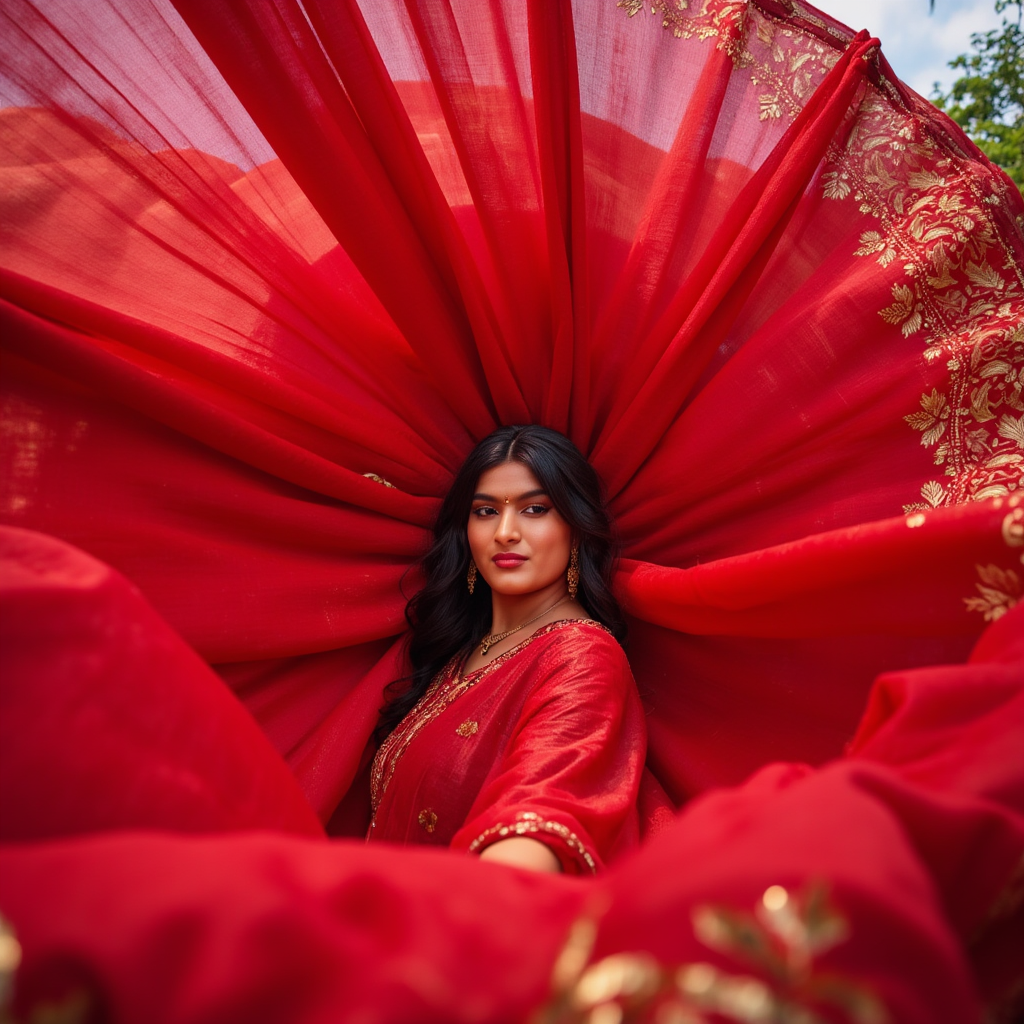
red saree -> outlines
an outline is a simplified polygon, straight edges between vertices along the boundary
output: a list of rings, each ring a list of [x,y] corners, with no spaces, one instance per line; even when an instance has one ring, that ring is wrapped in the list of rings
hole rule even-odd
[[[128,1020],[289,1020],[337,1020],[339,1005],[370,1019],[517,1020],[547,999],[554,1020],[585,1012],[572,969],[549,970],[576,919],[578,966],[625,950],[649,991],[708,1019],[756,1019],[756,1006],[809,1006],[824,1020],[973,1020],[1011,1004],[1020,974],[1009,952],[1020,923],[1020,654],[1008,625],[1022,590],[1024,424],[1024,202],[953,125],[897,81],[876,46],[796,0],[438,2],[0,0],[2,516],[8,526],[2,768],[4,860],[0,907],[23,943],[16,1012],[79,993],[92,1013]],[[402,610],[436,502],[471,443],[501,423],[531,421],[567,431],[605,480],[625,550],[616,585],[631,619],[629,657],[647,712],[649,769],[684,813],[657,838],[598,882],[522,879],[466,859],[323,840],[362,833],[357,803],[382,686],[397,675]],[[593,950],[579,937],[600,916]]]
[[[464,675],[460,656],[449,664],[417,706],[385,740],[375,758],[369,784],[374,816],[366,838],[400,843],[439,845],[474,853],[510,835],[527,835],[547,844],[568,874],[595,873],[611,858],[635,849],[639,836],[637,803],[646,750],[644,717],[626,658],[617,642],[599,624],[564,620],[545,627],[480,669]]]

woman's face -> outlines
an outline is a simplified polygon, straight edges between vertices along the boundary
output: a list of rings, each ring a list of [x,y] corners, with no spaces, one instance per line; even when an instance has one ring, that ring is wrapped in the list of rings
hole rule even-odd
[[[473,559],[483,577],[495,593],[513,596],[524,596],[552,587],[561,579],[564,583],[571,545],[571,530],[529,468],[520,462],[507,462],[484,472],[478,481],[469,518],[467,533]]]

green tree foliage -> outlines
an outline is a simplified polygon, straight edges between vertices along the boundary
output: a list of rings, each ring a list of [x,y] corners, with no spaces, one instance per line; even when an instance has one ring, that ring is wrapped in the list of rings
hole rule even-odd
[[[972,52],[958,56],[948,66],[962,70],[961,76],[954,81],[948,93],[943,94],[936,83],[931,100],[954,119],[989,158],[1008,172],[1020,189],[1024,190],[1024,31],[1022,27],[1022,0],[995,0],[995,12],[1004,14],[1001,28],[971,35]]]

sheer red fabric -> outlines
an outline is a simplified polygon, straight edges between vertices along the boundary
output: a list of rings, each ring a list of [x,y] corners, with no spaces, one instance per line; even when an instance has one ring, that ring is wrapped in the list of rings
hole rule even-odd
[[[0,0],[0,172],[4,523],[60,538],[124,574],[152,606],[138,627],[168,662],[95,733],[82,680],[93,679],[99,709],[132,675],[63,677],[85,655],[61,626],[69,604],[54,592],[37,603],[49,631],[19,633],[11,704],[51,751],[77,736],[81,755],[47,776],[26,745],[6,785],[33,794],[4,825],[7,838],[34,839],[130,827],[315,829],[305,805],[333,835],[354,835],[380,688],[397,673],[402,610],[436,502],[471,444],[501,422],[538,421],[570,433],[606,482],[625,550],[617,587],[631,618],[629,658],[648,709],[649,768],[677,805],[726,807],[728,787],[775,761],[827,766],[791,785],[769,771],[739,791],[753,821],[790,821],[852,793],[842,836],[882,820],[856,877],[779,826],[777,860],[741,844],[742,864],[715,854],[727,828],[698,841],[681,818],[667,856],[686,870],[648,869],[689,908],[718,900],[747,908],[766,885],[826,877],[849,915],[868,890],[848,949],[892,919],[931,922],[936,975],[994,1002],[1011,987],[996,929],[968,955],[945,894],[961,884],[980,914],[997,913],[1013,859],[1000,853],[983,885],[968,868],[993,820],[1012,837],[1021,811],[1008,800],[1020,762],[970,728],[972,669],[894,717],[852,760],[841,760],[878,674],[963,662],[986,624],[1000,619],[1021,597],[1024,317],[1024,202],[948,120],[897,81],[868,33],[854,34],[797,0],[619,0],[196,3],[191,0]],[[181,699],[151,748],[180,774],[178,795],[152,784],[124,794],[121,753],[87,771],[104,736],[146,728]],[[903,779],[931,726],[962,748],[963,775]],[[292,771],[303,806],[264,741],[159,620],[214,666]],[[930,1019],[913,981],[876,979],[894,1020]],[[991,773],[1009,773],[969,814],[941,800]],[[70,840],[59,851],[86,873],[123,854]],[[748,881],[716,890],[691,859],[710,857]],[[112,621],[111,590],[95,585],[88,624]],[[79,710],[48,718],[40,678]],[[196,714],[225,724],[223,761],[212,733],[188,727]],[[936,834],[964,836],[959,876]],[[896,692],[868,706],[875,723],[899,705]],[[1003,690],[984,715],[1010,730]],[[17,565],[44,542],[16,535]],[[899,907],[892,890],[909,871],[917,880]],[[33,669],[68,644],[64,669]],[[22,901],[14,924],[35,928]],[[913,867],[887,874],[886,855]]]

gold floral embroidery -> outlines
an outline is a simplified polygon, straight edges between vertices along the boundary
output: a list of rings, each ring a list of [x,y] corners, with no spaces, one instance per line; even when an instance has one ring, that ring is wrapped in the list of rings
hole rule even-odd
[[[477,721],[468,720],[461,723],[455,730],[457,734],[461,737],[467,738],[477,733],[479,726]]]
[[[838,52],[812,34],[760,9],[757,5],[745,0],[655,0],[648,5],[640,0],[617,0],[619,5],[631,18],[649,6],[652,15],[661,18],[661,26],[678,39],[718,39],[717,46],[729,54],[736,68],[750,70],[751,83],[766,90],[758,95],[760,120],[793,119],[838,59]],[[830,26],[800,9],[799,16],[835,34]],[[839,35],[844,47],[849,40],[846,35]],[[795,11],[798,5],[787,3]]]
[[[575,923],[553,974],[554,998],[534,1017],[534,1024],[580,1024],[598,1021],[675,1021],[681,1024],[703,1024],[711,1013],[716,1019],[752,1024],[768,1021],[799,1021],[805,1024],[823,1024],[825,1017],[817,1011],[829,1008],[829,1021],[839,1014],[852,1024],[886,1024],[890,1019],[884,1005],[864,982],[818,967],[815,959],[848,938],[850,930],[845,917],[830,903],[827,887],[819,882],[795,894],[778,885],[767,888],[753,913],[716,906],[695,907],[692,917],[695,934],[705,945],[758,968],[769,980],[746,974],[732,974],[704,961],[668,967],[646,952],[619,952],[587,966],[598,930],[594,918],[584,918]]]
[[[1011,186],[995,175],[983,175],[950,138],[937,138],[925,121],[907,110],[898,88],[877,69],[847,130],[838,131],[819,179],[823,195],[830,200],[855,203],[878,224],[862,233],[854,254],[894,270],[888,301],[877,313],[906,337],[921,337],[926,364],[945,361],[949,381],[921,396],[920,408],[905,417],[932,454],[941,478],[925,481],[918,500],[903,506],[906,513],[1009,494],[1023,485],[1024,463],[1024,273],[1019,253],[1010,250],[1006,232],[1019,232],[1022,225],[998,227],[996,208],[1006,207]],[[648,5],[636,0],[617,0],[630,18],[648,8],[677,39],[716,39],[738,68],[747,68],[758,91],[758,113],[762,122],[795,117],[838,59],[840,51],[818,36],[831,36],[844,47],[852,38],[795,0],[784,5],[792,14],[782,19],[760,8],[754,0],[654,0]]]
[[[649,6],[652,16],[661,17],[661,26],[677,38],[692,38],[705,39],[715,37],[729,38],[740,29],[747,6],[747,0],[695,0],[691,7],[690,0],[650,0]],[[628,16],[633,17],[649,5],[641,0],[618,0],[617,6],[625,10]]]
[[[510,824],[500,823],[486,830],[469,844],[468,851],[473,853],[495,836],[500,839],[515,836],[521,836],[541,832],[556,835],[574,852],[580,856],[593,873],[598,869],[593,857],[576,835],[566,825],[543,819],[535,812],[521,812],[516,815],[516,821]]]
[[[904,337],[921,336],[926,365],[944,361],[949,379],[921,396],[919,409],[904,416],[909,426],[920,433],[921,445],[934,451],[934,463],[946,479],[926,481],[918,501],[903,506],[906,512],[1006,495],[1020,487],[1024,456],[1024,274],[997,222],[995,208],[1003,205],[1008,188],[999,178],[978,173],[965,154],[931,135],[922,121],[882,94],[882,86],[869,85],[842,144],[833,144],[820,182],[826,199],[858,203],[859,211],[873,218],[879,227],[862,233],[853,255],[874,259],[882,268],[894,267],[889,303],[877,312],[883,321],[898,328]]]
[[[432,809],[428,808],[420,812],[417,819],[418,823],[426,832],[431,833],[435,831],[438,821],[438,815]]]

